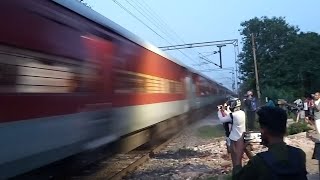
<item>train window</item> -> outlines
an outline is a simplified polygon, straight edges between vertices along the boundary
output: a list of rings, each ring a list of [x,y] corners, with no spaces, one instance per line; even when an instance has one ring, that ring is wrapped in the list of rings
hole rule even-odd
[[[96,71],[92,67],[91,69],[82,63],[76,63],[72,60],[63,59],[46,55],[9,47],[4,47],[0,46],[0,92],[5,93],[67,93],[83,91],[89,91],[88,86],[95,80],[94,76]]]
[[[124,93],[128,94],[133,93],[170,93],[179,94],[183,93],[183,86],[182,82],[169,80],[167,79],[157,77],[144,74],[127,71],[118,70],[116,73],[114,83],[115,81],[115,88],[114,92],[119,94],[120,93]]]
[[[0,64],[0,86],[3,88],[0,88],[4,91],[12,91],[14,88],[17,77],[16,76],[18,68],[14,65],[8,64]]]

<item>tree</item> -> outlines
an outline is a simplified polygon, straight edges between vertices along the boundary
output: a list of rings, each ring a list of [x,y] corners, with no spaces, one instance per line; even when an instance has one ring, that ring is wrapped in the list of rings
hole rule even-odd
[[[314,92],[320,90],[320,69],[318,65],[317,65],[320,61],[320,35],[316,33],[312,32],[305,33],[301,32],[297,37],[295,43],[291,45],[289,49],[285,52],[282,58],[286,61],[291,61],[292,62],[290,70],[297,72],[297,79],[296,77],[297,84],[302,85],[300,89],[300,93],[309,93]]]
[[[308,90],[312,91],[318,88],[320,89],[314,82],[318,81],[319,73],[316,72],[317,67],[311,64],[319,62],[320,55],[320,36],[316,33],[299,33],[299,28],[288,24],[283,17],[277,17],[269,18],[265,17],[257,18],[257,17],[241,23],[242,28],[241,32],[243,43],[243,49],[239,56],[239,68],[242,75],[241,78],[243,82],[241,88],[248,89],[255,89],[255,79],[251,40],[251,34],[254,35],[256,43],[256,51],[260,88],[263,96],[288,96],[286,97],[278,97],[290,99],[294,97],[301,96]],[[279,95],[275,95],[277,91]]]

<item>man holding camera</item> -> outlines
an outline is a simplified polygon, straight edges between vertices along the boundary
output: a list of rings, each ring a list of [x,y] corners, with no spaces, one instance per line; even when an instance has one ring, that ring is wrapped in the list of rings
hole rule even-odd
[[[301,149],[286,145],[283,139],[286,132],[287,116],[286,112],[280,108],[276,107],[269,107],[265,106],[257,111],[259,118],[260,130],[261,134],[262,144],[268,147],[268,151],[260,153],[250,159],[250,160],[246,166],[242,167],[242,157],[246,146],[244,141],[239,141],[238,148],[234,150],[235,158],[233,165],[233,174],[232,178],[235,180],[273,180],[278,179],[303,180],[307,180],[306,161],[306,154]]]
[[[231,156],[233,162],[234,160],[234,149],[238,149],[237,145],[239,141],[243,141],[242,136],[246,129],[245,124],[245,113],[240,108],[241,104],[241,100],[237,98],[230,98],[225,105],[218,106],[219,109],[218,114],[219,119],[225,126],[227,141],[228,150],[231,150]]]

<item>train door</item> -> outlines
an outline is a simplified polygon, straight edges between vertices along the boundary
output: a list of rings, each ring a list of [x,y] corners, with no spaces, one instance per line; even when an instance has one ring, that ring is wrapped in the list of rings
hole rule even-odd
[[[102,105],[100,106],[104,106],[107,104],[111,103],[112,93],[112,61],[114,50],[113,45],[111,41],[94,36],[90,35],[92,36],[82,36],[85,43],[86,49],[88,50],[89,58],[89,62],[95,65],[96,69],[96,75],[93,87],[95,89],[96,103]]]
[[[196,91],[195,85],[193,81],[192,77],[189,73],[185,79],[186,88],[187,94],[186,93],[188,104],[188,108],[189,108],[193,109],[195,105],[195,89]]]
[[[114,115],[112,109],[112,67],[112,63],[114,56],[114,46],[112,42],[108,40],[93,36],[83,36],[84,42],[89,55],[89,62],[96,67],[96,75],[94,80],[92,86],[95,90],[91,97],[95,100],[89,104],[85,104],[85,111],[89,112],[89,117],[87,125],[86,132],[89,138],[90,138],[88,144],[84,145],[84,147],[89,149],[98,147],[105,144],[115,140],[120,136],[115,135],[117,129],[115,120],[117,119]]]

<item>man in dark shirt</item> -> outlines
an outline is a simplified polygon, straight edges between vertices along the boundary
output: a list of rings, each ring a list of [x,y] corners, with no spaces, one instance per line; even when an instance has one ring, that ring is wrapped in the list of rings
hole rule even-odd
[[[247,128],[249,131],[253,131],[254,130],[254,126],[256,110],[257,104],[256,100],[253,96],[253,92],[252,91],[248,91],[244,100],[245,109],[247,120]]]
[[[286,145],[283,139],[286,132],[287,116],[286,112],[280,108],[276,107],[271,107],[263,106],[258,112],[262,143],[268,147],[268,151],[260,153],[255,156],[242,168],[242,156],[244,151],[245,145],[243,141],[235,151],[235,162],[233,165],[233,180],[272,180],[276,179],[307,180],[306,161],[306,155],[301,149]]]

